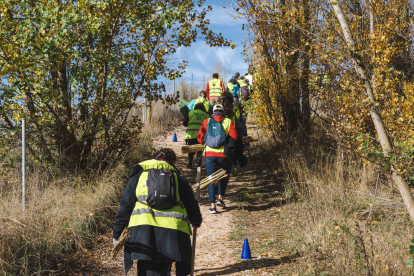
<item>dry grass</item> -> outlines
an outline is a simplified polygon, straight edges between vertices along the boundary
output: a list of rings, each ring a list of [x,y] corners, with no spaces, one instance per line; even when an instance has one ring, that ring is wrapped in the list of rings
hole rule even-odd
[[[124,188],[130,168],[135,164],[148,158],[154,150],[150,141],[152,137],[180,123],[182,116],[177,106],[165,108],[160,101],[152,106],[152,120],[145,125],[136,145],[127,153],[120,163],[118,159],[107,170],[96,175],[83,175],[82,173],[67,175],[52,166],[46,169],[29,162],[27,183],[26,210],[22,213],[21,196],[21,184],[18,153],[13,154],[15,161],[16,167],[10,171],[7,176],[0,179],[0,276],[21,275],[47,275],[64,270],[65,264],[62,260],[73,251],[89,247],[94,244],[97,232],[108,231],[112,226],[113,218],[118,207],[119,198]],[[194,93],[188,93],[183,96],[192,97]],[[136,114],[142,114],[142,110],[135,110]]]
[[[305,260],[298,263],[297,271],[302,273],[307,272],[311,274],[326,273],[322,275],[411,275],[406,265],[408,254],[409,243],[412,238],[413,227],[403,206],[397,192],[379,172],[374,165],[365,166],[351,157],[338,153],[333,156],[325,155],[320,155],[316,164],[310,167],[300,158],[289,158],[285,163],[285,169],[288,174],[286,190],[288,196],[297,200],[290,208],[291,215],[299,217],[296,227],[292,228],[292,239],[285,240],[285,245],[292,251],[300,252]]]
[[[231,238],[241,241],[248,236],[253,256],[264,258],[273,262],[273,266],[266,267],[267,272],[279,275],[411,275],[406,263],[409,256],[410,241],[413,237],[413,226],[402,204],[398,191],[389,182],[386,175],[381,174],[377,168],[371,164],[364,166],[362,161],[335,151],[329,152],[321,150],[306,156],[298,153],[292,154],[287,147],[272,148],[269,144],[261,144],[264,148],[255,154],[246,175],[237,176],[242,184],[237,191],[234,205],[238,207],[235,218],[236,227]],[[240,258],[240,250],[236,250],[236,257]]]
[[[56,173],[52,174],[45,172],[28,171],[26,209],[22,212],[21,201],[21,190],[18,182],[14,181],[14,189],[1,189],[0,199],[0,275],[46,275],[55,270],[63,269],[64,265],[60,260],[69,252],[91,246],[94,242],[96,232],[105,231],[111,226],[114,213],[117,208],[119,197],[122,192],[128,176],[129,167],[124,164],[117,164],[100,175],[95,177],[83,177],[79,175],[64,175]],[[148,157],[151,151],[150,143],[141,143],[133,153],[138,160],[142,160]]]

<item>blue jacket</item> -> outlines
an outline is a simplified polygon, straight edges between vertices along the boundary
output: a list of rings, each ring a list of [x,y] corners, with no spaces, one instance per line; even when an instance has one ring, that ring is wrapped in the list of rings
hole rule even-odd
[[[239,96],[239,89],[241,89],[237,86],[234,86],[233,88],[232,95],[233,93],[233,97],[238,98]]]

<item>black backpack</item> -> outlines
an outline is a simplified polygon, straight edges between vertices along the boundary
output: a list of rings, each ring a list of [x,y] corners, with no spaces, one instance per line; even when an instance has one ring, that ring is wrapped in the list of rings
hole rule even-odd
[[[146,205],[157,210],[163,210],[168,209],[173,207],[178,204],[177,197],[176,173],[168,169],[149,169],[148,172],[148,178],[146,184],[148,188],[148,196],[146,201]]]

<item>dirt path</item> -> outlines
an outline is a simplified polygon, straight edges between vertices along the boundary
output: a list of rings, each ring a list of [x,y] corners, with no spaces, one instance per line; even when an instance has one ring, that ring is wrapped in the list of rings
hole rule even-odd
[[[259,168],[260,164],[251,161],[246,168],[240,169],[237,176],[231,176],[227,191],[228,196],[225,200],[227,208],[218,207],[218,214],[213,215],[209,213],[209,204],[206,188],[201,193],[200,208],[203,218],[203,222],[197,233],[197,242],[195,274],[204,276],[223,275],[272,275],[265,270],[261,272],[261,267],[271,267],[280,264],[280,260],[264,259],[260,256],[254,256],[254,260],[246,262],[240,260],[239,256],[243,242],[243,237],[234,237],[234,211],[243,208],[239,203],[241,195],[240,190],[248,183],[260,182],[261,177],[257,175],[264,168]],[[105,235],[100,236],[100,243],[95,248],[78,253],[72,257],[74,261],[73,266],[65,275],[124,275],[122,254],[119,254],[116,260],[109,260],[112,246],[111,231]],[[180,148],[184,143],[185,128],[177,127],[171,132],[156,137],[153,141],[156,148],[167,147],[173,148],[176,153],[180,153]],[[196,181],[196,169],[186,169],[187,155],[178,157],[177,167],[192,185]],[[257,128],[249,124],[249,135],[257,136]],[[127,276],[136,275],[136,264]],[[206,176],[205,166],[203,161],[202,172],[202,178]],[[176,133],[178,142],[172,142],[174,133]],[[251,160],[255,160],[253,151]]]

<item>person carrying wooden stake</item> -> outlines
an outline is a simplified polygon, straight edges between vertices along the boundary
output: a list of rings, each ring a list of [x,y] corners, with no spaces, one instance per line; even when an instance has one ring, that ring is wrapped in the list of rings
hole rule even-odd
[[[235,126],[231,119],[225,117],[224,112],[224,108],[220,103],[213,106],[213,112],[212,116],[204,121],[198,133],[198,143],[206,145],[205,150],[205,159],[207,175],[209,176],[221,168],[223,168],[229,175],[231,167],[231,164],[224,153],[226,141],[228,136],[232,137],[236,142],[238,138]],[[208,188],[209,199],[211,206],[209,210],[211,214],[216,214],[216,204],[224,207],[224,202],[223,200],[229,177],[227,177],[219,181],[218,186],[218,199],[216,203],[215,189],[215,185],[210,185]]]
[[[130,235],[125,243],[124,252],[124,262],[126,274],[131,269],[133,260],[138,260],[138,276],[165,276],[170,275],[172,262],[176,262],[176,276],[182,276],[189,275],[191,271],[191,259],[192,251],[190,237],[192,233],[190,223],[195,227],[200,227],[202,219],[197,200],[194,197],[193,191],[186,180],[174,165],[177,157],[172,149],[164,148],[153,155],[153,159],[142,162],[134,166],[131,172],[130,177],[121,199],[119,212],[116,216],[113,231],[113,240],[115,245],[125,227],[129,227]]]

